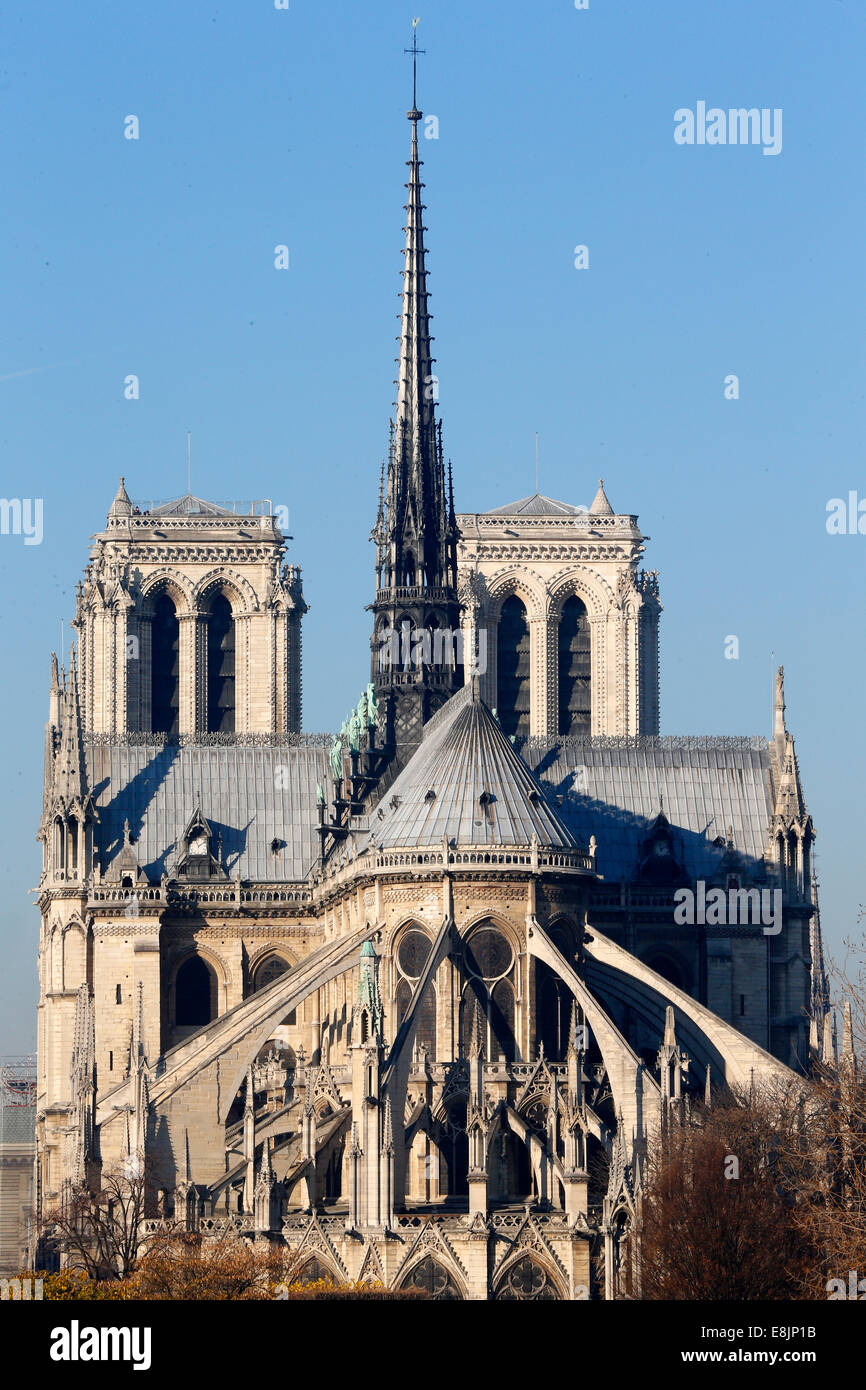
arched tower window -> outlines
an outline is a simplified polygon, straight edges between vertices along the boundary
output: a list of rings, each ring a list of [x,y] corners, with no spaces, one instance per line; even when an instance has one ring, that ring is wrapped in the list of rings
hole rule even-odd
[[[215,980],[207,964],[201,956],[193,955],[182,964],[177,974],[175,988],[175,1021],[178,1026],[203,1026],[210,1022],[215,1012],[214,1006]]]
[[[78,866],[78,823],[74,818],[70,818],[67,827],[67,843],[68,847],[67,862],[67,867],[71,875],[75,876]]]
[[[502,605],[497,631],[497,713],[501,727],[507,735],[528,735],[530,714],[530,637],[526,609],[519,597],[512,595]]]
[[[151,669],[151,726],[153,731],[171,734],[178,733],[179,705],[179,625],[174,603],[168,594],[162,593],[157,600],[152,620]]]
[[[563,605],[558,632],[559,675],[558,680],[558,731],[560,735],[589,734],[591,726],[591,653],[590,630],[586,607],[578,597],[572,596]]]
[[[230,603],[224,595],[218,593],[212,601],[207,622],[208,648],[207,732],[234,732],[235,726],[235,626]]]

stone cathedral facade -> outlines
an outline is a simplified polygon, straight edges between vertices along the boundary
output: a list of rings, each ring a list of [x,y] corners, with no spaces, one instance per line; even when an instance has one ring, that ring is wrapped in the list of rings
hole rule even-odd
[[[668,1108],[722,1084],[788,1077],[808,1063],[829,1014],[811,858],[814,832],[802,789],[779,673],[773,738],[659,736],[659,577],[640,567],[645,543],[634,514],[615,512],[601,483],[588,510],[538,495],[479,514],[458,513],[434,392],[416,107],[412,106],[398,394],[375,520],[370,679],[339,735],[301,733],[301,576],[267,507],[223,508],[191,496],[154,508],[131,502],[122,479],[77,590],[77,647],[64,670],[52,661],[41,830],[36,1215],[47,1251],[53,1215],[81,1182],[144,1160],[151,1183],[147,1223],[288,1244],[305,1278],[372,1279],[450,1299],[571,1300],[619,1296],[635,1285],[631,1236],[644,1158]],[[676,910],[684,892],[718,907],[686,922]],[[779,901],[771,927],[755,908]]]

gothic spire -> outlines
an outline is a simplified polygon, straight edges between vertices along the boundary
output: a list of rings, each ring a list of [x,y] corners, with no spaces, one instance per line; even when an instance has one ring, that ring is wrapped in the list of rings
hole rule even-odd
[[[376,546],[376,585],[374,631],[371,647],[371,677],[382,707],[381,753],[387,755],[381,767],[403,767],[419,743],[424,723],[464,683],[460,654],[451,637],[460,631],[460,606],[457,593],[457,528],[450,463],[446,471],[441,426],[437,416],[438,385],[432,352],[418,128],[423,115],[417,105],[417,83],[413,79],[413,103],[407,114],[411,129],[404,240],[396,406],[390,429],[388,457],[372,539]],[[415,76],[419,51],[413,25],[412,57]],[[443,634],[434,651],[433,639],[423,640],[433,629]],[[420,641],[414,646],[407,633],[419,633]]]
[[[438,388],[433,368],[423,215],[421,168],[418,146],[418,124],[423,114],[414,104],[407,114],[412,129],[407,192],[402,299],[398,365],[396,413],[391,430],[384,514],[374,530],[378,553],[379,587],[420,586],[456,588],[455,525],[451,503],[450,480],[446,480],[441,434],[436,415]]]

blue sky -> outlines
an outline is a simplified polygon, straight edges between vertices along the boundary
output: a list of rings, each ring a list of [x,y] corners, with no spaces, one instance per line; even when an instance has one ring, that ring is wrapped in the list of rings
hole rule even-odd
[[[861,900],[865,537],[826,534],[827,500],[866,488],[864,465],[862,70],[866,9],[847,0],[792,7],[789,0],[733,0],[721,7],[605,0],[483,4],[421,0],[419,105],[439,119],[439,139],[424,141],[430,279],[442,417],[461,510],[486,509],[534,490],[534,432],[539,431],[542,491],[588,505],[600,473],[616,510],[637,512],[650,541],[645,562],[662,573],[662,732],[768,732],[773,651],[786,668],[788,713],[817,830],[824,930],[832,951],[855,930]],[[267,497],[291,509],[290,557],[303,566],[309,604],[304,638],[306,727],[339,724],[366,675],[372,553],[368,539],[391,406],[410,88],[410,7],[301,0],[181,4],[9,4],[2,21],[0,440],[3,496],[44,498],[43,544],[0,535],[0,631],[6,779],[1,808],[4,968],[0,990],[0,1054],[34,1046],[37,844],[49,654],[73,612],[75,586],[122,472],[133,497],[172,497],[186,490],[186,430],[192,431],[192,489],[212,499]],[[783,149],[775,158],[752,146],[678,146],[673,139],[675,110],[708,106],[782,108]],[[274,270],[274,245],[290,246],[291,269]],[[124,377],[140,377],[140,400],[124,400]],[[728,634],[740,637],[739,661],[723,658]],[[589,246],[589,269],[574,269],[575,245]],[[725,400],[724,378],[739,376],[740,399]],[[140,140],[123,138],[128,114],[140,120]]]

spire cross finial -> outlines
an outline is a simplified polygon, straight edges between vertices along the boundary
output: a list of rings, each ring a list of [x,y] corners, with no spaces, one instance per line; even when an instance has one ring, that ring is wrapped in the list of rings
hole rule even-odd
[[[412,48],[404,49],[404,52],[413,56],[413,112],[417,112],[417,55],[427,52],[418,48],[417,43],[417,27],[420,17],[415,17],[412,22]]]

